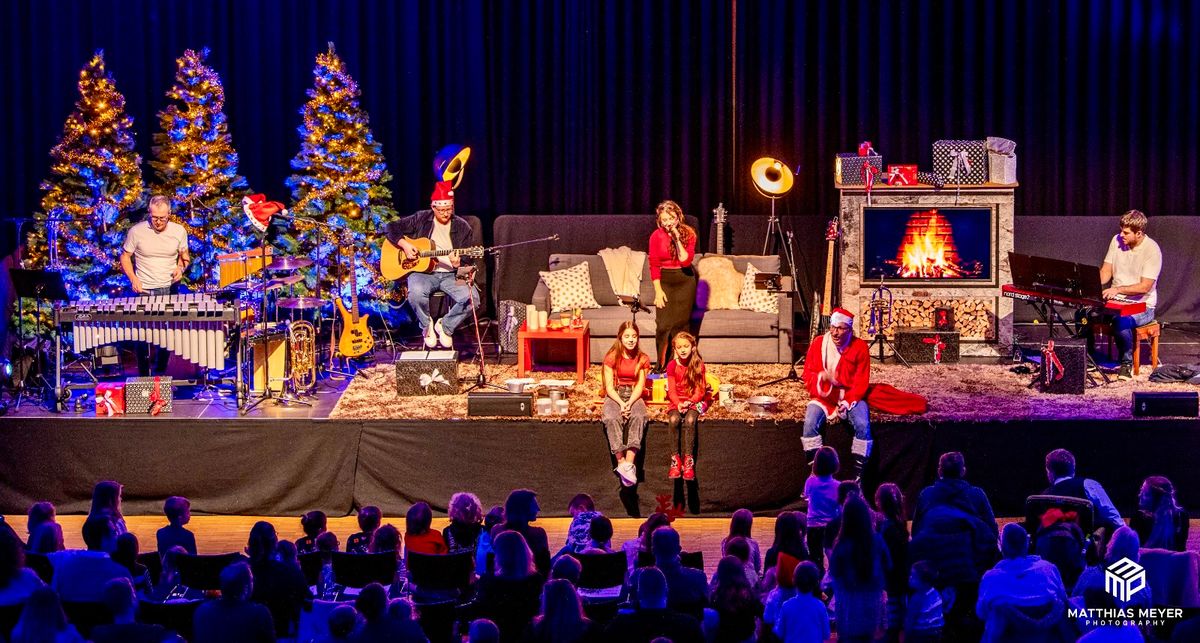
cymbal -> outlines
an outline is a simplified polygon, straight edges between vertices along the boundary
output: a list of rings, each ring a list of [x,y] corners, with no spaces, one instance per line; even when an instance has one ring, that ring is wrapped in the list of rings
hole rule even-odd
[[[282,286],[288,286],[300,283],[304,281],[304,277],[301,275],[292,275],[284,277],[272,279],[269,283],[276,283]]]
[[[296,275],[285,277],[272,279],[265,281],[265,288],[269,291],[292,285],[303,281],[303,276]],[[251,292],[260,292],[264,287],[264,282],[260,280],[247,280],[228,285],[225,289],[229,290]]]
[[[295,270],[307,267],[313,264],[313,260],[303,257],[281,257],[273,260],[267,265],[266,269],[272,271],[282,271]]]
[[[312,297],[296,297],[294,298],[285,298],[279,299],[276,303],[277,308],[300,309],[311,309],[320,308],[325,302],[325,300]]]

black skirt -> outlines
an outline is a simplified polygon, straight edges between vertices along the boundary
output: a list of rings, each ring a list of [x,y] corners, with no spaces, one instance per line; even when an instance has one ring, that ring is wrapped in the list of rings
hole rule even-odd
[[[696,271],[691,266],[677,269],[663,268],[660,274],[660,284],[667,298],[666,306],[656,309],[656,352],[659,366],[664,368],[671,355],[674,336],[680,332],[690,331],[691,317],[696,299],[698,280]]]

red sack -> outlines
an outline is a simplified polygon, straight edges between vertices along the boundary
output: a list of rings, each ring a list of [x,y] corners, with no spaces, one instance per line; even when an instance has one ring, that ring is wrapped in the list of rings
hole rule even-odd
[[[925,398],[919,395],[902,391],[888,384],[877,383],[870,386],[865,397],[866,402],[871,410],[893,415],[905,415],[922,414],[927,411],[928,404]]]

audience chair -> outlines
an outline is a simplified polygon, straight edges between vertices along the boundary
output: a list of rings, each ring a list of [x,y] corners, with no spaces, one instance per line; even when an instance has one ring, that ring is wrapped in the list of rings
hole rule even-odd
[[[1152,371],[1159,366],[1159,340],[1161,332],[1161,324],[1157,321],[1153,321],[1135,329],[1135,343],[1133,353],[1133,364],[1132,371],[1135,376],[1139,374],[1140,367],[1141,363],[1140,359],[1141,345],[1144,340],[1148,340],[1150,344],[1150,367]]]
[[[25,565],[34,571],[43,582],[48,585],[51,584],[54,572],[54,567],[46,555],[38,553],[25,552]]]
[[[470,551],[451,554],[424,554],[413,552],[407,555],[406,561],[409,578],[416,589],[415,595],[451,595],[456,597],[469,586],[474,569],[474,556]]]
[[[62,601],[62,607],[69,622],[74,625],[79,632],[85,639],[89,637],[92,630],[95,626],[112,623],[112,615],[108,608],[105,604],[97,602],[86,602]]]
[[[224,568],[233,563],[246,558],[237,552],[216,555],[195,555],[185,554],[179,556],[178,561],[180,584],[193,589],[204,590],[220,590],[220,573]]]
[[[185,639],[190,640],[192,636],[194,614],[203,601],[196,600],[165,603],[146,601],[140,601],[138,608],[138,621],[142,623],[160,625],[177,633]]]
[[[695,569],[704,570],[703,551],[697,551],[695,552],[681,552],[680,556],[682,566]],[[636,563],[636,568],[649,567],[654,566],[655,562],[653,554],[649,552],[639,551]]]
[[[579,562],[581,566],[581,572],[578,587],[581,591],[586,590],[601,590],[624,585],[627,562],[624,552],[580,554],[572,554]]]
[[[1200,607],[1200,554],[1194,551],[1178,552],[1154,548],[1145,548],[1140,550],[1140,565],[1145,568],[1147,583],[1152,593],[1152,599],[1155,606],[1164,607],[1193,608]]]
[[[162,560],[159,554],[155,551],[140,553],[135,560],[147,568],[151,583],[157,585],[160,581],[162,569]]]
[[[0,606],[0,640],[6,641],[10,639],[11,631],[19,620],[24,607],[24,603],[18,603],[13,605]]]
[[[1076,523],[1085,534],[1090,534],[1094,528],[1094,508],[1089,500],[1066,496],[1048,495],[1032,495],[1026,498],[1025,522],[1024,527],[1033,538],[1041,527],[1041,518],[1049,509],[1059,509],[1065,513],[1073,512],[1077,515]]]
[[[310,552],[309,553],[299,554],[298,557],[301,569],[307,582],[310,586],[318,584],[321,570],[323,566],[322,552]]]
[[[355,554],[335,551],[332,555],[332,566],[336,582],[348,587],[361,588],[373,582],[377,582],[386,587],[394,582],[397,569],[397,561],[395,552],[385,552],[362,554]]]

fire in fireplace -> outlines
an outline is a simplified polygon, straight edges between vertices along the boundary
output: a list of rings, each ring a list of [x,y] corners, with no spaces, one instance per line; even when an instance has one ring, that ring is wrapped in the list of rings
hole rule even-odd
[[[991,280],[993,249],[993,212],[991,208],[896,208],[864,207],[864,266],[866,279],[903,280],[942,280],[965,281]]]

